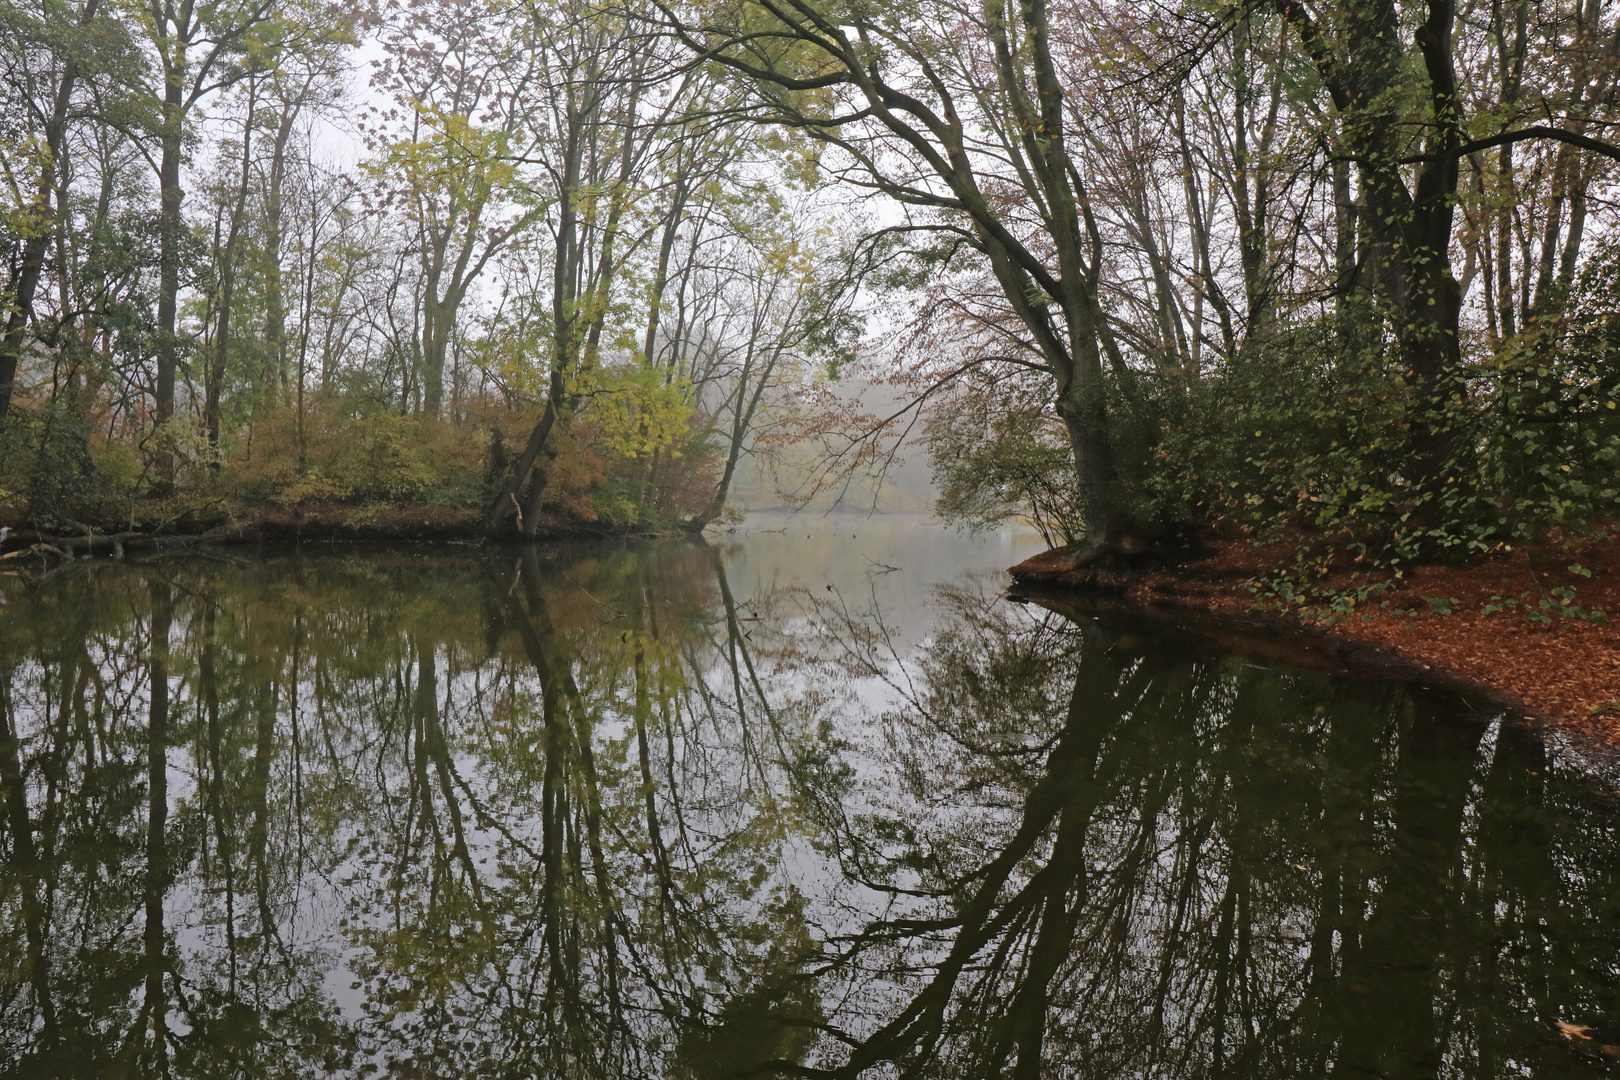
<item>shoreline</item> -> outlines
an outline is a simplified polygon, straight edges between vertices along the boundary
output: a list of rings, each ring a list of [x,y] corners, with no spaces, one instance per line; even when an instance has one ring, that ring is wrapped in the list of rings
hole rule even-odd
[[[1246,582],[1266,566],[1265,555],[1232,543],[1199,563],[1102,572],[1080,567],[1061,548],[1041,553],[1009,569],[1017,596],[1061,613],[1185,629],[1223,650],[1328,673],[1414,683],[1449,691],[1514,715],[1542,731],[1568,736],[1602,759],[1620,762],[1620,574],[1620,546],[1612,537],[1600,542],[1469,561],[1458,566],[1419,566],[1381,586],[1382,599],[1371,599],[1330,624],[1274,603],[1261,606]],[[1328,583],[1342,586],[1358,576],[1342,573]]]
[[[1620,763],[1620,536],[1600,541],[1448,566],[1421,566],[1384,585],[1385,599],[1369,601],[1331,625],[1273,602],[1261,606],[1246,583],[1268,566],[1267,553],[1231,542],[1199,562],[1102,571],[1077,566],[1063,549],[1048,550],[1009,568],[1013,598],[1026,600],[1070,618],[1100,618],[1128,630],[1187,633],[1219,651],[1326,673],[1421,684],[1457,694],[1520,718],[1541,730],[1570,736],[1605,758]],[[221,548],[423,544],[500,549],[534,544],[692,538],[689,532],[556,520],[534,537],[484,535],[481,521],[466,514],[417,508],[356,520],[354,515],[268,514],[243,522],[174,524],[166,531],[78,534],[13,530],[0,549],[0,576],[36,576],[85,558],[200,554]],[[1531,621],[1542,610],[1531,601],[1549,596],[1561,601],[1543,624]],[[1489,614],[1481,610],[1506,597],[1521,603]],[[1340,573],[1327,584],[1369,579]],[[1603,615],[1598,619],[1573,618],[1568,611]]]
[[[491,536],[484,531],[481,517],[419,509],[358,519],[351,515],[261,515],[238,521],[180,521],[156,528],[75,532],[13,527],[0,545],[0,572],[22,570],[24,566],[43,570],[67,560],[94,557],[122,558],[125,554],[169,554],[248,545],[287,546],[369,544],[381,545],[446,544],[500,548],[573,541],[584,542],[618,539],[659,540],[699,535],[682,530],[663,530],[564,520],[549,521],[531,538],[510,531]]]

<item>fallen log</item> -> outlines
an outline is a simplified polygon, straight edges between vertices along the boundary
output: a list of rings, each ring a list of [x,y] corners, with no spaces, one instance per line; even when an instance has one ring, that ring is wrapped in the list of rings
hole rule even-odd
[[[205,545],[255,539],[256,531],[236,525],[226,525],[195,534],[168,534],[127,531],[112,534],[91,532],[79,535],[62,535],[39,532],[10,532],[5,541],[7,546],[21,542],[26,546],[0,554],[0,560],[16,559],[31,555],[47,558],[71,559],[98,556],[121,558],[129,551],[158,552],[187,549]]]

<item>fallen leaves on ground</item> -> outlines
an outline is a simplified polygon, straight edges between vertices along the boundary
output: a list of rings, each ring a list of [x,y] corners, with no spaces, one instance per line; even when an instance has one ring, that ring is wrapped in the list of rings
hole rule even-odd
[[[1571,540],[1553,531],[1542,544],[1474,558],[1461,564],[1411,567],[1384,592],[1361,604],[1331,627],[1330,634],[1391,650],[1430,669],[1462,677],[1522,704],[1526,711],[1568,730],[1620,747],[1620,533],[1603,538]],[[1256,575],[1292,560],[1291,544],[1267,550],[1231,542],[1210,559],[1187,568],[1145,574],[1131,578],[1125,597],[1143,604],[1172,597],[1178,605],[1238,618],[1255,609],[1256,597],[1244,584]],[[1322,586],[1342,589],[1377,579],[1345,571],[1328,576]]]

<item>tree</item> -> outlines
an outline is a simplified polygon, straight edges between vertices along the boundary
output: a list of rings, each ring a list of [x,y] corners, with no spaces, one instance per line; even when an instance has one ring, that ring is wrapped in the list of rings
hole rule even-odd
[[[160,253],[156,335],[156,376],[152,419],[158,432],[157,470],[159,491],[173,488],[176,465],[165,427],[174,417],[178,344],[176,320],[181,282],[181,254],[184,226],[182,215],[182,163],[188,121],[196,105],[206,96],[246,76],[250,66],[242,61],[252,54],[258,42],[255,36],[272,18],[275,0],[245,0],[241,3],[196,5],[195,0],[151,0],[140,9],[140,21],[156,57],[160,87],[152,96],[159,156],[155,164],[159,183],[161,212],[159,222]]]
[[[530,23],[519,8],[444,3],[424,5],[394,4],[384,37],[388,55],[374,82],[393,97],[395,105],[382,120],[399,124],[398,131],[375,127],[372,144],[380,155],[372,168],[390,189],[384,205],[403,205],[415,230],[414,244],[420,265],[420,343],[423,385],[422,409],[437,417],[443,404],[445,356],[464,300],[491,260],[538,220],[546,203],[520,165],[542,135],[529,110],[545,52],[531,48]]]
[[[849,336],[850,309],[855,292],[849,260],[835,248],[830,224],[817,222],[808,211],[760,191],[755,205],[737,207],[732,214],[735,233],[731,266],[726,267],[724,324],[704,328],[721,363],[704,381],[725,395],[709,421],[718,431],[725,452],[720,477],[707,504],[684,524],[689,531],[698,531],[722,515],[740,459],[759,423],[761,409],[800,385],[811,358],[819,354],[836,352],[842,338]]]
[[[204,423],[209,445],[218,453],[221,432],[221,393],[232,342],[232,322],[239,247],[248,226],[247,213],[253,167],[253,137],[257,123],[261,80],[250,74],[245,80],[245,101],[241,124],[241,143],[238,175],[222,209],[225,219],[222,244],[218,223],[215,230],[214,268],[217,281],[217,292],[211,362],[205,362]]]
[[[1419,123],[1426,135],[1424,157],[1410,185],[1402,170],[1408,157],[1397,104],[1412,98],[1403,84],[1415,69],[1401,41],[1401,22],[1394,0],[1356,0],[1334,10],[1326,24],[1293,0],[1278,0],[1277,10],[1295,29],[1306,52],[1313,60],[1341,124],[1345,145],[1357,164],[1367,257],[1374,294],[1387,306],[1399,348],[1398,359],[1420,404],[1413,444],[1417,483],[1430,496],[1459,463],[1444,411],[1461,390],[1460,316],[1463,292],[1451,269],[1450,254],[1464,120],[1453,58],[1455,6],[1447,0],[1432,1],[1414,35],[1427,85],[1412,87],[1420,96]],[[1337,48],[1336,43],[1357,42],[1353,49]]]
[[[700,59],[725,66],[746,81],[754,94],[735,116],[792,130],[827,147],[840,179],[896,199],[909,213],[897,232],[937,238],[945,248],[969,249],[981,257],[1019,323],[1010,362],[1043,371],[1053,380],[1057,409],[1069,436],[1075,463],[1078,508],[1085,523],[1084,550],[1095,557],[1140,548],[1157,527],[1134,502],[1117,450],[1129,420],[1110,405],[1106,369],[1124,385],[1132,380],[1101,301],[1104,244],[1087,189],[1068,148],[1072,119],[1056,63],[1045,0],[1011,6],[998,0],[975,14],[942,4],[925,6],[902,20],[889,10],[785,0],[760,6],[728,5],[690,14],[663,6],[668,24]]]
[[[87,0],[76,12],[46,4],[38,14],[10,4],[4,8],[6,101],[26,118],[20,130],[8,133],[7,159],[17,150],[33,160],[8,162],[7,172],[14,186],[37,177],[26,203],[9,207],[9,225],[18,245],[4,289],[5,323],[0,342],[0,431],[4,428],[10,409],[20,354],[34,314],[35,297],[44,272],[46,257],[62,213],[61,166],[68,143],[70,115],[86,66],[93,76],[108,68],[127,67],[128,40],[120,24],[99,11],[101,0]]]
[[[546,472],[536,467],[557,422],[568,423],[598,364],[615,289],[624,262],[647,234],[632,214],[654,151],[686,86],[661,82],[651,36],[633,19],[566,1],[533,10],[538,47],[547,58],[536,91],[546,112],[546,139],[533,152],[546,177],[555,212],[549,219],[551,272],[549,369],[542,412],[516,462],[497,490],[485,519],[486,532],[493,533],[516,515],[521,533],[534,536],[546,487]]]
[[[282,272],[285,198],[289,162],[300,120],[307,121],[312,113],[327,112],[342,96],[347,48],[356,43],[352,12],[328,9],[306,12],[278,28],[291,38],[279,48],[279,61],[270,75],[266,108],[274,118],[270,158],[263,177],[265,308],[264,338],[274,358],[276,373],[284,392],[291,385],[285,323],[286,311]]]

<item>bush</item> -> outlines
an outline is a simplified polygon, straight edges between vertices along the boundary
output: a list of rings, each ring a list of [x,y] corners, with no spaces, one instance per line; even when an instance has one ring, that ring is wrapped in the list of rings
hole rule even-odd
[[[1075,507],[1074,458],[1066,430],[1046,401],[1015,382],[973,381],[931,413],[927,434],[935,481],[939,489],[937,513],[975,528],[993,528],[1012,518],[1029,518],[1049,544],[1068,544],[1084,532]]]
[[[1173,393],[1156,388],[1166,418],[1147,466],[1150,492],[1161,505],[1182,504],[1203,520],[1234,526],[1263,539],[1291,534],[1392,565],[1441,555],[1459,557],[1530,538],[1550,526],[1578,526],[1613,520],[1620,507],[1620,416],[1614,372],[1620,368],[1620,335],[1612,315],[1577,306],[1567,322],[1540,324],[1456,376],[1452,392],[1439,402],[1418,402],[1384,342],[1358,355],[1346,355],[1327,321],[1297,328],[1258,345],[1208,378]],[[1416,474],[1420,436],[1442,435],[1448,452],[1427,484]]]
[[[92,450],[92,432],[88,420],[65,399],[31,408],[13,407],[0,434],[0,488],[9,493],[2,505],[18,520],[32,519],[45,529],[77,528],[87,521],[94,522],[116,514],[125,493],[115,478],[102,471]]]
[[[475,429],[458,428],[440,421],[380,410],[351,416],[340,402],[325,402],[306,412],[301,442],[294,410],[278,408],[256,425],[245,459],[231,469],[225,481],[236,485],[246,499],[286,505],[328,502],[402,502],[451,507],[477,507],[487,498],[485,475],[487,437]]]

